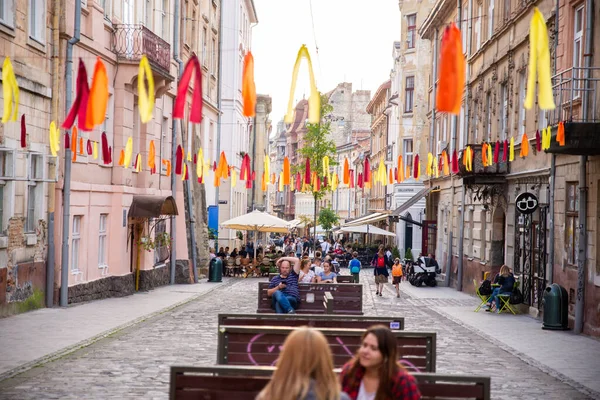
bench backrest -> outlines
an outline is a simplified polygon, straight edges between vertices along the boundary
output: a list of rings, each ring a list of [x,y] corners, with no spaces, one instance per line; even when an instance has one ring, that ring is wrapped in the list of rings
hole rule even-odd
[[[218,327],[235,325],[238,326],[287,326],[291,327],[308,326],[318,328],[338,328],[345,329],[349,328],[362,329],[366,329],[373,325],[382,324],[393,330],[404,330],[404,317],[380,317],[349,315],[330,315],[298,314],[218,314]]]
[[[351,275],[339,275],[338,273],[337,278],[337,282],[340,283],[352,283],[353,281],[353,276]],[[273,278],[274,277],[278,275],[278,273],[269,273],[269,280],[270,282]]]
[[[214,367],[171,367],[170,390],[170,400],[196,399],[219,400],[232,400],[253,399],[264,387],[268,382],[274,370],[272,367],[212,366]],[[481,376],[453,375],[443,375],[431,373],[411,373],[417,380],[423,400],[438,398],[451,398],[455,400],[467,399],[484,400],[490,400],[490,378]]]
[[[284,342],[289,333],[293,331],[294,327],[256,326],[221,326],[218,333],[217,364],[267,366],[274,366]],[[435,372],[436,354],[436,333],[418,332],[392,331],[397,340],[398,358],[408,370],[422,372]],[[319,331],[324,334],[330,346],[333,357],[334,367],[342,367],[357,351],[360,346],[365,329],[320,328]]]
[[[301,301],[297,311],[298,313],[321,314],[325,314],[326,311],[323,305],[323,297],[325,292],[330,292],[334,298],[333,305],[333,314],[362,315],[362,304],[363,284],[314,284],[299,284],[299,288]],[[275,313],[271,306],[271,299],[267,295],[268,282],[259,282],[258,301],[257,313]],[[310,303],[310,296],[314,297]]]

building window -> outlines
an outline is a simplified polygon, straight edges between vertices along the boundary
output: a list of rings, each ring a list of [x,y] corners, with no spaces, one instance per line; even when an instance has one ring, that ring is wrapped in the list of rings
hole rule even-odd
[[[576,265],[578,260],[578,248],[579,240],[578,229],[579,221],[578,217],[579,203],[579,190],[577,182],[567,182],[566,187],[566,227],[565,231],[566,235],[566,241],[567,263],[571,265]]]
[[[155,260],[155,265],[163,262],[169,258],[169,251],[167,245],[162,245],[164,246],[159,246],[155,247],[154,256]],[[162,234],[163,236],[166,232],[166,221],[163,219],[156,221],[154,228],[155,236],[154,240],[163,243],[156,239],[158,239]]]
[[[416,36],[416,14],[407,15],[407,49],[411,49],[415,48]]]
[[[403,156],[405,164],[405,176],[408,169],[409,174],[412,174],[413,158],[413,140],[411,139],[404,139],[403,148]]]
[[[74,215],[73,218],[72,234],[71,245],[71,271],[75,272],[79,271],[80,240],[81,226],[82,215]]]
[[[488,41],[492,37],[494,30],[494,1],[496,0],[489,0],[488,15]]]
[[[507,135],[508,117],[508,90],[506,84],[501,84],[501,93],[500,116],[500,123],[499,140],[505,140]]]
[[[518,97],[519,109],[519,115],[518,132],[520,137],[525,132],[526,118],[526,114],[524,104],[526,93],[526,75],[524,70],[519,73],[519,93]]]
[[[206,27],[203,28],[202,47],[202,64],[203,62],[206,66],[207,64],[207,40],[208,32]]]
[[[99,232],[98,255],[98,263],[99,267],[103,267],[107,265],[106,258],[107,234],[107,226],[108,214],[100,214],[99,223]]]
[[[4,184],[0,184],[0,235],[3,234],[4,228],[3,222],[4,216],[4,206],[3,206],[5,202],[4,197]]]
[[[574,27],[573,50],[573,67],[574,87],[579,89],[582,85],[581,84],[582,72],[580,68],[582,67],[582,62],[583,44],[582,40],[583,36],[584,14],[584,7],[580,6],[575,10],[574,19]],[[574,97],[579,97],[580,93],[578,90]]]
[[[152,0],[145,0],[145,20],[144,24],[148,29],[152,29],[152,10],[153,12]]]
[[[45,44],[45,38],[46,20],[45,16],[46,8],[45,0],[29,0],[29,17],[28,22],[29,26],[28,29],[30,38],[41,44]]]
[[[538,128],[539,130],[546,129],[548,122],[547,112],[543,110],[540,109],[538,112]]]
[[[104,14],[104,18],[109,21],[111,21],[112,13],[112,0],[102,0],[102,5]]]
[[[211,58],[212,62],[211,65],[211,73],[213,76],[216,75],[217,71],[217,62],[218,56],[217,51],[218,51],[215,38],[213,38],[212,41],[212,48],[211,53],[212,53]]]
[[[491,140],[492,128],[492,120],[491,105],[492,107],[491,93],[488,92],[486,95],[486,130],[485,132],[486,136],[485,140]]]
[[[4,0],[0,2],[0,23],[11,28],[14,28],[14,0]]]
[[[504,16],[504,21],[508,21],[506,20],[510,19],[511,11],[511,0],[504,0],[503,10],[504,12],[503,18]]]
[[[8,149],[0,149],[0,178],[12,178],[14,169],[13,168],[13,151]]]
[[[35,232],[37,217],[39,213],[38,207],[36,207],[36,203],[38,203],[42,196],[43,165],[43,154],[35,154],[31,153],[28,158],[29,162],[27,194],[27,205],[25,227],[25,232]]]
[[[162,26],[162,38],[167,41],[168,41],[169,35],[169,1],[167,0],[163,0],[162,5],[162,12],[161,16]]]
[[[35,215],[36,213],[35,206],[36,190],[38,185],[35,183],[31,183],[27,188],[27,213],[26,218],[25,231],[30,233],[35,231]]]
[[[479,107],[478,105],[478,101],[475,101],[474,104],[472,111],[472,116],[473,134],[473,138],[472,143],[478,143],[478,125],[479,121],[477,117],[477,112]]]
[[[406,77],[405,96],[405,113],[409,113],[413,111],[414,86],[414,76],[408,76],[410,77]]]

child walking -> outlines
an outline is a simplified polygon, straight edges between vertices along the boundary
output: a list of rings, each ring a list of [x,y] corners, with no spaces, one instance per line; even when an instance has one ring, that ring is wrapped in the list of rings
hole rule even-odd
[[[395,286],[398,298],[400,297],[399,286],[403,276],[402,266],[400,263],[400,259],[396,258],[392,267],[393,286],[394,285]]]

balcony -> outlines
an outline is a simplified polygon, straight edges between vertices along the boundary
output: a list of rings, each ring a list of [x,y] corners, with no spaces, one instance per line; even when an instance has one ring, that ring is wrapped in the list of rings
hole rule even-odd
[[[153,69],[157,68],[164,74],[169,75],[170,67],[170,45],[146,27],[140,24],[115,24],[112,39],[112,47],[117,56],[120,61],[139,61],[145,53]]]
[[[503,156],[503,146],[500,147],[499,158],[499,162],[487,167],[483,167],[482,152],[482,144],[470,144],[471,149],[473,150],[472,171],[467,171],[463,161],[465,151],[461,151],[458,162],[459,164],[459,171],[458,176],[462,177],[466,185],[467,184],[503,183],[505,182],[505,176],[509,171],[509,166],[508,162],[502,162]]]
[[[597,133],[600,129],[600,111],[598,107],[599,95],[600,67],[590,68],[571,68],[557,74],[552,77],[553,92],[556,108],[548,113],[549,124],[552,130],[551,146],[546,152],[558,154],[583,155],[600,155],[600,137]],[[557,126],[560,121],[564,122],[565,134],[565,145],[561,146],[556,142]],[[591,78],[585,79],[586,72]]]

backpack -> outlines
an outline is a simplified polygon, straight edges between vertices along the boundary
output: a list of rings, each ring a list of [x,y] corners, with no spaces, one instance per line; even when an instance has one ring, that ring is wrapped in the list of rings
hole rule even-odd
[[[387,266],[385,264],[385,257],[378,257],[377,260],[377,267],[383,267]]]
[[[523,301],[523,296],[519,288],[514,288],[510,296],[509,303],[512,304],[521,304]]]
[[[350,263],[355,265],[351,265],[350,270],[351,273],[355,274],[360,272],[360,266],[356,265],[358,263],[352,263],[353,260],[351,260]],[[356,261],[358,261],[357,259]]]
[[[479,288],[479,293],[482,295],[489,295],[492,293],[491,282],[492,281],[485,279],[481,284]]]

